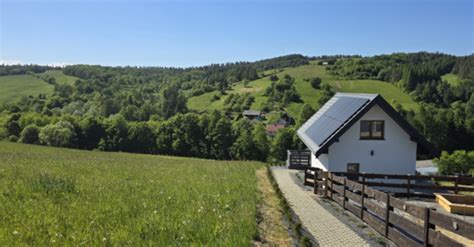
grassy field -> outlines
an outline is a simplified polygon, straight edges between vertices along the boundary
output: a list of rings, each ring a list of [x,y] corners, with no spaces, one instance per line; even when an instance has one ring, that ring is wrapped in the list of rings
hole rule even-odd
[[[26,245],[60,245],[77,246],[116,245],[201,246],[249,246],[257,231],[256,213],[259,196],[256,171],[264,165],[256,162],[231,162],[149,155],[95,152],[0,142],[0,243],[11,246]]]
[[[56,82],[58,83],[62,83],[72,85],[74,85],[75,81],[79,79],[79,78],[72,76],[70,76],[63,74],[62,70],[48,70],[43,73],[38,74],[41,75],[48,75],[54,78],[55,78]]]
[[[319,107],[318,100],[322,91],[312,88],[309,82],[305,80],[314,77],[320,77],[324,83],[329,84],[336,92],[367,93],[376,93],[380,94],[390,103],[396,101],[401,104],[404,108],[418,110],[418,104],[406,93],[394,85],[386,82],[374,80],[339,80],[330,75],[326,71],[325,66],[321,66],[314,63],[309,64],[292,68],[287,68],[276,73],[280,78],[287,74],[295,78],[295,87],[300,95],[303,102],[309,104],[317,110]],[[265,88],[271,84],[269,77],[265,77],[249,82],[248,87],[244,87],[242,83],[238,84],[226,93],[250,93],[255,97],[255,101],[251,108],[254,109],[262,109],[262,105],[266,102],[267,97],[263,95]],[[221,100],[212,102],[211,101],[212,96],[218,92],[212,92],[202,95],[190,98],[188,102],[189,108],[194,110],[201,111],[216,109],[221,109],[226,96],[221,96]],[[293,116],[298,116],[303,103],[291,103],[285,110]],[[272,71],[268,71],[263,74],[268,75]]]
[[[389,103],[393,103],[393,101],[396,101],[402,105],[406,109],[418,110],[419,105],[411,97],[396,86],[392,84],[380,81],[374,80],[353,80],[351,81],[335,81],[331,82],[331,86],[342,92],[361,93],[368,93],[381,94]]]
[[[442,80],[446,81],[452,86],[456,86],[460,84],[461,82],[461,81],[458,77],[457,75],[450,73],[447,74],[442,76]]]
[[[53,92],[54,87],[51,85],[40,79],[30,75],[13,75],[11,76],[0,76],[0,105],[10,102],[18,100],[25,96],[36,96],[41,93],[45,94],[49,94]],[[64,75],[61,70],[49,70],[43,73],[39,73],[38,75],[48,75],[55,78],[57,83],[63,83],[73,85],[78,78],[70,76]]]
[[[9,102],[18,100],[25,96],[34,95],[35,96],[41,93],[49,94],[49,93],[53,92],[53,86],[40,79],[34,77],[29,75],[13,75],[11,76],[0,76],[0,105],[2,105]]]

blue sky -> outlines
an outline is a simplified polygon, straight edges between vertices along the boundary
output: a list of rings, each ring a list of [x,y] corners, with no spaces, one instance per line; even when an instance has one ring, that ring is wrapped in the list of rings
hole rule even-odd
[[[467,55],[474,52],[474,0],[434,0],[430,1],[416,0],[306,1],[269,1],[264,0],[246,1],[160,1],[144,0],[126,1],[98,0],[68,0],[0,0],[0,62],[13,62],[47,64],[77,63],[111,65],[164,66],[192,66],[235,61],[251,61],[293,53],[300,53],[305,55],[350,54],[372,55],[397,52],[436,51],[458,55]]]

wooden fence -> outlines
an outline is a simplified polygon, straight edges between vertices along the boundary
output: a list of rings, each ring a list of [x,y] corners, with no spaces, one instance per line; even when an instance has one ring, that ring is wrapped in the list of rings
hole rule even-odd
[[[302,150],[287,150],[287,167],[290,169],[298,169],[303,170],[301,169],[306,169],[311,166],[311,153],[310,151]]]
[[[446,214],[442,214],[431,208],[422,207],[406,203],[402,200],[394,196],[370,187],[371,185],[363,184],[341,176],[311,168],[305,171],[305,184],[312,185],[315,189],[315,193],[325,196],[337,202],[340,206],[354,214],[365,222],[378,232],[400,246],[465,246],[462,244],[474,240],[474,224]]]
[[[331,174],[348,178],[353,181],[376,188],[382,191],[390,191],[391,194],[395,196],[412,197],[434,197],[433,193],[438,192],[445,192],[457,194],[460,192],[474,192],[474,177],[450,176],[413,175],[378,174],[368,173],[359,173],[333,172]],[[305,179],[305,184],[313,187],[314,176],[313,178],[315,172],[321,173],[322,171],[316,168],[309,168],[304,171],[309,174]],[[321,179],[322,174],[318,174],[317,184],[316,189],[324,186]],[[447,182],[453,185],[439,185],[440,182]],[[393,190],[398,188],[398,191]]]

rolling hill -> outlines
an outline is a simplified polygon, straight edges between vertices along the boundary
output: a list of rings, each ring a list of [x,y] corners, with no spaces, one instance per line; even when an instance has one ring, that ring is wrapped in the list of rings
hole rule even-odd
[[[39,94],[49,94],[53,92],[54,86],[35,76],[44,76],[46,75],[55,78],[56,82],[68,84],[72,85],[78,78],[71,76],[64,75],[61,70],[49,70],[45,72],[32,75],[16,75],[0,76],[0,105],[18,100],[25,96],[29,96],[31,95],[35,96]]]
[[[321,94],[321,90],[314,89],[306,79],[313,77],[320,77],[324,83],[329,84],[334,91],[341,92],[364,93],[377,93],[382,95],[388,102],[392,103],[395,101],[401,104],[404,108],[418,110],[418,104],[405,92],[393,84],[377,80],[341,80],[329,75],[326,71],[325,66],[317,65],[314,60],[309,64],[291,68],[286,68],[275,72],[278,77],[283,77],[286,73],[295,78],[295,88],[300,95],[303,103],[291,103],[285,110],[293,116],[298,116],[301,106],[305,103],[309,104],[315,109],[319,108],[318,100]],[[246,87],[241,83],[234,85],[231,90],[227,90],[227,95],[221,95],[219,100],[212,101],[213,95],[219,95],[219,92],[215,91],[188,98],[188,107],[193,110],[200,111],[207,111],[215,109],[222,109],[225,98],[232,93],[242,94],[249,93],[255,97],[255,101],[250,108],[260,110],[268,98],[264,94],[265,90],[271,83],[269,76],[274,71],[267,71],[263,75],[268,75],[253,81],[250,81]]]

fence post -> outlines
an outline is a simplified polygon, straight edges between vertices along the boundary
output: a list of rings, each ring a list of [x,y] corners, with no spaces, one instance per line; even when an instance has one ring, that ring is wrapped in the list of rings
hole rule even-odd
[[[313,192],[314,194],[318,194],[318,173],[315,169],[314,173],[313,186]]]
[[[325,182],[325,186],[324,184],[325,190],[325,196],[328,197],[328,172],[324,172],[323,175],[324,173]]]
[[[362,177],[362,183],[361,200],[361,207],[360,218],[363,219],[364,207],[365,190],[365,177]]]
[[[345,207],[346,203],[346,178],[344,178],[343,183],[343,209],[347,208]]]
[[[389,224],[389,220],[390,204],[390,196],[387,192],[386,194],[386,199],[385,204],[386,202],[385,220],[385,237],[388,237]]]
[[[407,176],[407,198],[411,197],[410,196],[410,188],[411,180],[411,176],[409,173]]]
[[[454,183],[455,187],[455,194],[458,194],[458,188],[459,178],[457,174],[455,177],[455,185]]]
[[[331,199],[333,199],[333,186],[334,182],[333,177],[333,173],[331,173]]]
[[[307,183],[307,170],[309,169],[305,168],[304,171],[304,184],[306,187]]]
[[[423,242],[424,246],[429,246],[429,234],[430,226],[431,226],[429,222],[430,220],[430,208],[426,207],[424,211],[424,237]]]

